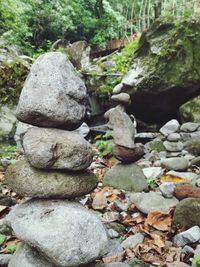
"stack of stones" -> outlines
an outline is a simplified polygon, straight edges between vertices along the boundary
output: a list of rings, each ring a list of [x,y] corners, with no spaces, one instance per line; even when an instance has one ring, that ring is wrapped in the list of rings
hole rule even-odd
[[[200,124],[196,123],[188,122],[181,125],[179,123],[177,120],[173,119],[168,122],[159,130],[162,135],[164,148],[166,149],[167,155],[167,159],[163,159],[163,167],[170,169],[171,164],[174,165],[173,163],[176,162],[177,166],[176,170],[183,171],[187,169],[193,160],[195,153],[195,142],[199,148],[200,138]]]
[[[106,112],[104,116],[108,121],[108,127],[111,128],[113,136],[113,154],[121,163],[114,166],[107,172],[105,176],[103,181],[104,185],[126,190],[127,191],[139,192],[144,190],[148,188],[146,180],[141,168],[141,167],[134,163],[138,160],[144,155],[144,151],[142,147],[136,145],[135,142],[136,125],[135,124],[134,117],[131,118],[125,111],[125,106],[130,103],[130,96],[125,93],[120,93],[112,96],[112,98],[118,105],[114,108],[112,108]]]
[[[109,120],[108,125],[113,131],[113,138],[114,140],[113,153],[116,158],[125,163],[130,162],[134,162],[140,159],[144,154],[144,152],[142,148],[136,145],[134,140],[136,132],[136,122],[134,116],[129,117],[125,110],[125,107],[130,104],[131,100],[130,99],[130,95],[126,93],[118,93],[120,94],[115,94],[110,98],[118,104],[116,107],[109,110],[105,113],[105,118]]]
[[[91,145],[81,136],[71,131],[82,124],[85,112],[85,106],[86,90],[85,86],[64,54],[57,52],[52,52],[40,56],[33,65],[22,91],[16,113],[20,121],[36,126],[29,129],[24,136],[23,143],[25,158],[8,168],[6,175],[7,182],[11,189],[21,196],[31,198],[25,202],[14,207],[6,218],[6,223],[11,227],[18,238],[23,241],[8,266],[13,267],[59,267],[88,266],[87,264],[102,256],[107,249],[108,241],[106,231],[97,217],[80,204],[72,199],[86,194],[97,186],[97,178],[85,170],[91,163],[93,154]]]

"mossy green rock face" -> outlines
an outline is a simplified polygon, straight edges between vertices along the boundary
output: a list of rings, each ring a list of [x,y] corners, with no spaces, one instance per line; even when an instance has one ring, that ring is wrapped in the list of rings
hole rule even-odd
[[[177,204],[173,218],[173,223],[178,226],[185,227],[191,227],[196,225],[200,226],[200,215],[199,217],[200,211],[200,199],[194,198],[188,198],[181,201]]]
[[[184,149],[188,151],[191,154],[196,156],[200,156],[200,139],[198,138],[199,139],[190,140],[192,141],[187,141],[184,145]]]
[[[195,122],[200,123],[200,96],[198,96],[196,97],[184,104],[179,108],[179,115],[182,122]]]
[[[200,23],[190,19],[178,20],[161,19],[156,20],[149,30],[143,33],[140,40],[139,47],[136,51],[133,57],[132,65],[128,73],[122,78],[123,87],[122,91],[130,94],[132,102],[130,107],[130,111],[135,114],[137,118],[147,122],[158,122],[165,121],[175,116],[180,106],[198,94],[200,86]]]
[[[140,166],[137,165],[132,163],[133,164],[118,164],[113,167],[108,171],[106,173],[103,182],[104,186],[109,186],[120,189],[133,192],[140,192],[148,188],[147,184],[146,179]]]
[[[17,52],[16,48],[8,46],[4,40],[0,38],[0,78],[1,76],[0,83],[0,104],[17,104],[18,99],[25,80],[30,68],[30,64],[27,59],[29,57],[20,57]]]

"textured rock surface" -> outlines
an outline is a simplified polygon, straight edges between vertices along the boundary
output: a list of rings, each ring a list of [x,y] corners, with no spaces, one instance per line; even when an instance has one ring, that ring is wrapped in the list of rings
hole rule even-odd
[[[180,125],[178,121],[174,119],[173,119],[169,121],[164,125],[160,128],[160,133],[161,133],[165,136],[169,135],[170,134],[174,133],[178,131],[180,127]]]
[[[112,109],[108,111],[106,117],[108,114],[109,119],[109,123],[113,128],[113,136],[115,144],[129,148],[133,148],[135,147],[134,140],[135,132],[135,128],[133,122],[120,105],[119,104],[116,108],[112,108]]]
[[[22,90],[16,112],[17,118],[21,121],[38,126],[47,127],[53,127],[67,129],[74,129],[80,126],[85,114],[85,107],[84,103],[86,96],[86,87],[65,55],[59,52],[51,52],[43,55],[38,58],[33,65]]]
[[[22,240],[27,244],[35,248],[55,266],[70,267],[88,263],[103,255],[106,252],[108,244],[108,240],[105,229],[97,217],[78,203],[65,201],[36,200],[32,200],[15,207],[6,218],[8,223],[11,227],[18,238]]]
[[[174,195],[180,200],[186,198],[200,198],[200,188],[197,187],[190,184],[184,184],[182,185],[177,185],[175,191],[174,190]]]
[[[144,151],[141,147],[137,147],[133,148],[132,149],[117,145],[114,145],[112,151],[114,156],[118,159],[123,162],[134,162],[140,159],[144,155]]]
[[[31,165],[37,168],[46,169],[64,169],[72,171],[83,170],[87,168],[91,164],[93,156],[92,147],[89,142],[85,140],[82,136],[73,132],[56,129],[40,128],[32,128],[28,130],[23,139],[23,146],[25,154],[28,160]]]
[[[16,116],[15,118],[14,111],[15,107],[7,106],[9,105],[0,105],[0,140],[8,139],[13,137],[15,132],[16,120]]]
[[[187,159],[183,158],[171,157],[173,158],[170,158],[162,159],[161,162],[162,167],[166,168],[167,170],[184,171],[189,167],[189,161]]]
[[[51,197],[62,198],[72,198],[86,194],[93,190],[97,184],[97,179],[92,173],[84,172],[71,172],[67,173],[62,171],[48,171],[40,170],[30,166],[25,160],[20,160],[14,165],[10,165],[6,172],[6,181],[10,188],[17,193],[22,196],[36,197],[43,198]]]
[[[143,191],[143,190],[148,188],[147,184],[146,179],[142,171],[141,167],[133,163],[131,164],[118,164],[116,165],[106,172],[103,182],[104,186],[110,186],[115,188],[122,189],[128,191],[138,192]]]
[[[168,212],[171,208],[176,206],[177,205],[179,201],[174,197],[170,199],[164,198],[159,192],[155,192],[151,191],[148,193],[143,193],[145,192],[139,193],[131,193],[127,194],[128,200],[129,198],[129,203],[133,203],[136,205],[137,209],[146,214],[147,214],[152,211],[161,211]]]
[[[44,258],[39,255],[35,250],[30,248],[29,246],[23,244],[19,246],[19,247],[17,250],[9,263],[8,267],[59,267],[52,264],[49,262]]]
[[[198,74],[194,72],[194,68],[199,68],[199,61],[200,55],[198,51],[200,44],[200,25],[198,21],[195,24],[194,20],[184,19],[178,23],[175,19],[161,18],[155,21],[147,31],[142,34],[138,48],[135,52],[133,58],[130,71],[125,76],[122,80],[123,87],[121,92],[126,92],[130,94],[131,98],[131,106],[130,111],[139,119],[146,121],[165,121],[176,116],[179,107],[190,99],[199,94],[199,85],[200,79]],[[190,38],[195,35],[195,40]]]
[[[179,247],[180,246],[185,246],[187,244],[194,243],[200,240],[200,230],[199,226],[195,226],[191,228],[186,231],[180,233],[174,236],[174,237],[173,241],[175,245]]]
[[[200,211],[200,199],[190,198],[186,198],[188,199],[184,199],[181,201],[179,203],[176,207],[175,212],[173,217],[173,221],[175,225],[177,225],[185,227],[190,227],[196,225],[200,226],[200,215],[199,217]]]

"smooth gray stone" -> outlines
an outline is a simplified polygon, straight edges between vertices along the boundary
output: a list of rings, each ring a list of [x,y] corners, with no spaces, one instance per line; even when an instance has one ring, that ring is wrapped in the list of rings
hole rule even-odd
[[[187,132],[193,132],[197,130],[200,125],[199,123],[187,122],[183,124],[182,124],[180,128],[180,131]]]
[[[200,228],[199,226],[195,226],[185,231],[180,233],[174,236],[173,241],[174,244],[179,247],[185,246],[187,244],[195,243],[200,240]]]
[[[10,261],[13,257],[13,255],[11,254],[0,254],[0,267],[4,267],[8,265]]]
[[[6,217],[7,224],[11,226],[16,236],[27,244],[33,247],[53,264],[53,266],[68,266],[72,267],[91,262],[104,255],[108,250],[109,243],[105,228],[99,219],[92,213],[78,203],[61,200],[31,200],[22,204],[15,206]]]
[[[189,161],[186,159],[182,157],[183,158],[172,157],[170,158],[162,159],[161,162],[161,166],[167,169],[167,170],[182,171],[186,171],[189,166]]]
[[[137,233],[137,234],[129,236],[128,238],[124,240],[121,244],[124,249],[129,248],[133,248],[144,241],[144,235],[141,233]]]
[[[66,131],[58,129],[46,128],[30,128],[25,134],[23,140],[23,146],[25,155],[27,159],[32,166],[36,168],[43,169],[60,169],[72,171],[78,171],[86,169],[91,164],[93,157],[93,153],[91,144],[87,141],[80,135],[76,133],[70,131]]]
[[[96,176],[92,173],[86,172],[88,171],[76,172],[52,171],[48,171],[40,170],[30,166],[27,161],[23,160],[19,160],[16,164],[9,166],[5,174],[6,182],[11,189],[15,192],[21,196],[44,198],[73,198],[84,195],[90,192],[97,186],[98,180]]]
[[[85,110],[86,88],[83,82],[78,75],[70,61],[67,59],[66,55],[60,52],[49,52],[42,55],[36,60],[32,66],[21,93],[16,112],[16,115],[19,121],[38,126],[51,128],[52,127],[73,130],[80,126],[85,115]]]
[[[146,214],[153,211],[159,211],[168,212],[172,207],[176,207],[176,205],[180,202],[174,197],[170,199],[164,198],[159,192],[155,192],[151,191],[147,193],[141,192],[143,193],[128,193],[126,196],[128,200],[128,203],[134,203],[139,211],[140,211]]]
[[[21,244],[16,251],[13,256],[9,263],[8,267],[59,267],[49,262],[36,251],[29,246],[24,244]]]
[[[172,133],[167,136],[167,140],[170,141],[175,142],[180,140],[181,138],[180,134],[178,133]]]
[[[173,119],[169,121],[164,125],[160,128],[160,133],[164,135],[164,136],[168,136],[169,134],[174,133],[178,131],[180,127],[180,125],[178,121],[174,119]]]
[[[184,146],[182,142],[180,141],[175,142],[169,141],[164,141],[163,144],[166,150],[170,152],[177,152],[182,151]]]

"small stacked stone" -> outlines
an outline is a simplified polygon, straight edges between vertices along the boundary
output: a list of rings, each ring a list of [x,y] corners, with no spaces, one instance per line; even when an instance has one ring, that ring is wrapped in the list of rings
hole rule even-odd
[[[72,65],[63,53],[53,52],[40,56],[33,65],[22,91],[16,113],[18,120],[36,126],[28,129],[23,138],[24,159],[9,167],[6,173],[7,182],[11,189],[21,196],[32,198],[16,207],[6,216],[7,223],[13,230],[15,234],[23,243],[9,263],[8,267],[54,267],[68,267],[77,266],[89,263],[102,256],[106,252],[108,241],[106,231],[97,217],[77,202],[66,200],[87,194],[97,186],[97,178],[86,170],[92,161],[93,154],[91,145],[80,135],[72,131],[82,123],[85,112],[86,87],[75,71]]]
[[[199,143],[200,137],[200,133],[199,129],[200,125],[197,123],[188,122],[181,125],[179,123],[177,120],[173,119],[168,122],[160,129],[160,133],[161,133],[164,139],[163,144],[167,152],[167,156],[168,158],[163,160],[162,163],[163,167],[165,167],[170,170],[170,169],[182,171],[186,170],[189,166],[190,165],[190,161],[194,158],[194,151],[192,151],[192,147],[193,147],[195,142]],[[176,163],[177,168],[174,168],[174,163]]]
[[[112,129],[113,139],[114,144],[113,147],[113,154],[116,158],[122,162],[122,164],[119,164],[110,169],[106,174],[104,178],[104,185],[110,186],[130,191],[138,192],[147,189],[147,185],[146,180],[141,168],[133,163],[138,160],[144,155],[144,151],[142,147],[136,145],[134,141],[136,132],[136,125],[135,118],[128,115],[125,110],[126,105],[130,104],[130,98],[129,94],[125,93],[116,93],[117,90],[115,90],[115,94],[110,98],[118,104],[115,108],[112,108],[106,112],[104,116],[108,121],[108,126]]]

